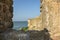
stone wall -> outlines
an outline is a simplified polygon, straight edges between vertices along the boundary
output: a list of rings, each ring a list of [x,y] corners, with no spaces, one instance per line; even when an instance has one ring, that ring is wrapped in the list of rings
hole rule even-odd
[[[42,30],[42,28],[40,26],[42,26],[42,22],[41,17],[35,17],[37,18],[30,19],[28,20],[28,24],[29,30]],[[40,24],[41,25],[39,25],[39,24]]]
[[[60,0],[41,0],[40,12],[42,13],[40,15],[38,19],[39,19],[39,21],[36,18],[35,19],[31,19],[30,22],[28,22],[28,27],[29,27],[29,30],[33,29],[32,30],[36,30],[37,29],[37,30],[41,30],[41,27],[42,29],[47,28],[48,29],[52,39],[53,38],[53,40],[60,40],[60,30],[59,29],[60,29]],[[32,22],[31,20],[33,20]],[[35,22],[37,22],[36,24]],[[38,22],[40,22],[39,24]],[[37,25],[36,27],[35,25]],[[33,21],[36,20],[36,21]],[[42,19],[40,20],[40,19]],[[40,24],[40,23],[42,23]],[[39,25],[39,27],[38,26]],[[42,15],[42,16],[41,15]],[[41,18],[40,17],[41,17]],[[32,23],[32,24],[31,24]],[[34,26],[33,25],[34,25]],[[42,26],[41,26],[42,25]],[[35,26],[35,27],[34,26]]]
[[[56,36],[60,37],[60,33],[59,28],[60,30],[60,24],[59,26],[60,22],[59,19],[60,21],[60,11],[59,13],[60,9],[59,11],[60,6],[60,2],[57,1],[59,0],[52,0],[54,1],[50,0],[44,0],[44,4],[43,2],[44,8],[44,14],[46,14],[46,19],[44,15],[43,18],[45,18],[45,21],[44,19],[45,22],[44,21],[45,24],[47,26],[43,26],[46,27],[48,29],[51,35],[51,37],[55,39],[54,37],[58,37]],[[42,8],[43,8],[43,7],[42,6]],[[42,11],[43,13],[43,10]],[[43,25],[44,25],[44,24],[43,23]],[[57,40],[58,40],[58,39],[57,38]]]
[[[12,18],[13,16],[13,5],[12,7],[13,3],[13,0],[0,0],[0,32],[4,31],[8,28],[12,28],[13,26]]]

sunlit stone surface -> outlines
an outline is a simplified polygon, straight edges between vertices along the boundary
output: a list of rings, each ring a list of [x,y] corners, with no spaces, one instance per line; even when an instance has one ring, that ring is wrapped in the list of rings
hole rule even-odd
[[[30,22],[28,21],[28,27],[29,27],[29,30],[38,30],[39,31],[38,29],[42,30],[41,29],[47,28],[49,30],[49,33],[50,33],[51,37],[53,40],[60,40],[60,0],[41,0],[40,12],[41,14],[40,15],[42,15],[42,16],[39,16],[40,18],[39,18],[39,21],[37,20],[37,18],[35,18],[36,21],[34,21],[34,19],[30,19]],[[41,25],[38,27],[38,25]],[[37,24],[35,22],[37,22]],[[40,22],[39,24],[38,22]],[[37,25],[36,27],[35,25]],[[41,24],[40,24],[41,23]],[[42,26],[41,26],[42,25]],[[35,27],[34,26],[35,26]]]

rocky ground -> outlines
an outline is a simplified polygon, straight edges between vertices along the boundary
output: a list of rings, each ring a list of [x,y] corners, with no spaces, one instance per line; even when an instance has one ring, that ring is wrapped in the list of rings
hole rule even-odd
[[[27,31],[26,32],[22,31],[19,30],[19,31],[11,29],[7,29],[9,30],[4,31],[6,32],[0,33],[0,40],[51,40],[50,36],[47,30],[46,29],[41,31],[37,31],[33,30]]]
[[[20,31],[14,30],[8,29],[8,30],[2,33],[0,33],[0,40],[28,40],[29,37],[27,32],[25,32],[18,30]]]

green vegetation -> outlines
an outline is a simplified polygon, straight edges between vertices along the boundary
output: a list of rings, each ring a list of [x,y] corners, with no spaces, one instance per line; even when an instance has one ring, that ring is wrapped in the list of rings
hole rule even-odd
[[[26,31],[24,32],[28,31],[28,27],[22,27],[24,28],[19,28],[19,30]]]

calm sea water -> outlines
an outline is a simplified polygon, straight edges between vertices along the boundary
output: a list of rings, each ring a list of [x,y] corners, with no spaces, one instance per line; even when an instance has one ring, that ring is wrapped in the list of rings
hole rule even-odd
[[[13,29],[18,29],[23,27],[27,27],[28,23],[27,21],[16,21],[12,22],[14,23]]]

